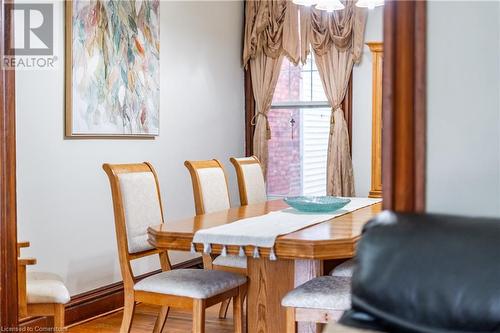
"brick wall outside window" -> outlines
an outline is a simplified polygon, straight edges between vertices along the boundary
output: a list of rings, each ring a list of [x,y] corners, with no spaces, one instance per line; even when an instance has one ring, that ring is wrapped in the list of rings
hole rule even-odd
[[[300,109],[271,109],[268,117],[272,133],[272,137],[269,143],[269,158],[267,180],[268,195],[301,195],[301,167],[300,144]],[[275,91],[273,101],[278,102],[294,100],[299,100],[300,88],[301,67],[291,65],[285,58],[281,74]],[[290,121],[293,117],[295,122],[293,130]]]

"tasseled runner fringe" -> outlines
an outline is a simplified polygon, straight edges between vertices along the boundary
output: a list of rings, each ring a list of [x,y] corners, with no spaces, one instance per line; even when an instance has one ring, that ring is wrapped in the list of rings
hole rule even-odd
[[[245,256],[245,252],[243,246],[240,246],[239,249],[239,254],[237,254],[241,257],[244,257]]]
[[[255,247],[253,253],[253,258],[260,258],[259,250],[258,247]]]
[[[209,243],[205,243],[204,246],[204,253],[206,254],[210,254],[212,250],[211,248],[211,244]]]
[[[227,256],[227,250],[226,245],[223,245],[222,249],[221,254],[223,257]]]
[[[274,251],[274,247],[271,247],[270,251],[269,258],[271,261],[276,261],[277,259],[277,258]]]

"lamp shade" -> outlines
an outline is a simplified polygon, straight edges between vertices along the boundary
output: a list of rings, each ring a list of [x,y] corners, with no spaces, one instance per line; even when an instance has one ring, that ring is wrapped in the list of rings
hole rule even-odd
[[[356,4],[357,7],[360,7],[372,9],[376,7],[384,5],[384,0],[358,0]]]
[[[318,0],[293,0],[292,2],[295,4],[299,5],[308,6],[312,6],[317,4],[318,2]]]
[[[336,10],[341,10],[345,8],[345,7],[340,0],[320,0],[316,6],[316,9],[321,10],[325,10],[328,12],[332,12]]]

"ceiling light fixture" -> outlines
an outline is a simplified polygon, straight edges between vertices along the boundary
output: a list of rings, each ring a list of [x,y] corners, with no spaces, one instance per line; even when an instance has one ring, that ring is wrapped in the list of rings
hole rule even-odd
[[[297,5],[307,6],[308,7],[315,6],[316,9],[326,11],[330,13],[337,10],[343,10],[345,7],[341,0],[292,0],[293,3]],[[372,9],[376,7],[384,5],[384,0],[359,0],[355,3],[357,7]]]
[[[319,1],[315,8],[319,10],[325,10],[330,13],[336,10],[341,10],[345,8],[345,7],[340,0],[322,0],[320,1]]]
[[[384,0],[358,0],[356,4],[357,7],[367,8],[369,9],[373,9],[376,7],[385,5],[384,4]]]
[[[294,4],[306,6],[309,7],[317,4],[318,2],[318,0],[294,0],[292,1]]]

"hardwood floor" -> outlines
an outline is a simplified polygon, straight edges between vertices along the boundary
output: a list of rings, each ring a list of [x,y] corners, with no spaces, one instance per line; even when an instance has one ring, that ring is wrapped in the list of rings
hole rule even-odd
[[[112,333],[119,332],[122,316],[122,310],[103,317],[98,318],[88,322],[71,327],[67,331],[67,333]],[[139,304],[136,308],[131,333],[151,333],[160,307],[142,304]],[[218,319],[218,312],[219,304],[207,309],[206,315],[206,333],[228,333],[233,332],[232,306],[231,305],[226,319]],[[163,333],[182,333],[191,332],[192,326],[192,318],[190,312],[173,309],[169,315]]]

